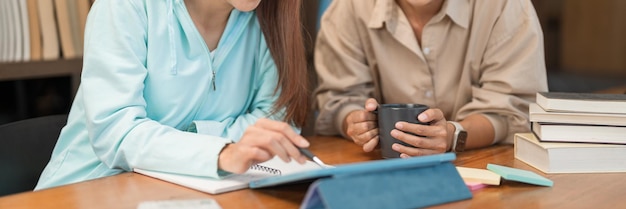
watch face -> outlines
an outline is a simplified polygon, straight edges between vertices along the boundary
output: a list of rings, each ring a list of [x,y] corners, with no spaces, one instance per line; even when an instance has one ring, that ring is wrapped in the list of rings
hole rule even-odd
[[[457,144],[456,142],[455,152],[460,152],[464,151],[467,137],[467,132],[465,131],[461,131],[458,133]]]

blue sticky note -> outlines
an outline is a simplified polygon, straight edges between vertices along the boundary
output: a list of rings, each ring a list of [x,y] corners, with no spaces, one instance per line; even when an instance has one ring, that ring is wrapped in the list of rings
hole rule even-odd
[[[553,182],[550,180],[533,172],[525,170],[519,169],[503,166],[492,164],[488,164],[487,169],[492,171],[496,173],[506,180],[516,181],[531,184],[543,186],[553,186]]]

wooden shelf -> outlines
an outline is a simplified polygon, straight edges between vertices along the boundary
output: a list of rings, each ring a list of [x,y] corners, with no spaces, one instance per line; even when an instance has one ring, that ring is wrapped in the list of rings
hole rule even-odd
[[[80,76],[82,69],[82,59],[72,59],[68,60],[60,59],[61,60],[46,61],[26,62],[4,63],[0,63],[0,81],[33,79],[40,78],[45,78],[65,76],[70,76],[72,84],[72,95],[75,95],[76,92],[80,83]]]

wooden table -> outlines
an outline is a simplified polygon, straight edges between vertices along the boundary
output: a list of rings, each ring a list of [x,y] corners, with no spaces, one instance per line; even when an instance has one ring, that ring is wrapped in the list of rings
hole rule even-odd
[[[211,195],[186,188],[134,173],[126,173],[118,175],[40,191],[21,193],[0,198],[0,208],[20,209],[25,208],[136,208],[140,202],[154,200],[209,198],[216,199],[222,208],[298,208],[306,192],[308,184],[300,184],[253,190],[247,189],[216,195]],[[544,175],[554,181],[554,187],[544,187],[504,181],[500,186],[493,186],[474,191],[472,199],[437,206],[433,208],[626,208],[626,173],[607,173],[605,174],[568,174]],[[364,153],[359,146],[345,140],[333,137],[316,137],[308,137],[312,143],[311,150],[327,163],[332,164],[348,163],[379,159],[380,152]],[[455,164],[459,166],[483,168],[490,163],[530,170],[542,174],[537,170],[520,161],[514,159],[512,145],[499,145],[493,147],[465,152],[458,155]]]

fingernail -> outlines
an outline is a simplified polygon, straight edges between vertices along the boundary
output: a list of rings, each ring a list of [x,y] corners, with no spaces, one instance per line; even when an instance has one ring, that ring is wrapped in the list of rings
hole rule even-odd
[[[402,129],[403,127],[402,123],[398,122],[395,124],[395,127],[398,129]]]
[[[397,144],[393,144],[392,147],[392,149],[398,151],[396,150],[400,149],[399,145]]]
[[[390,133],[391,136],[396,137],[400,134],[399,133],[398,131],[394,129],[394,131],[393,129]]]
[[[303,139],[301,139],[301,143],[300,144],[305,147],[308,147],[310,144],[307,140]]]
[[[371,103],[368,103],[367,106],[367,108],[375,108],[375,105]]]
[[[418,115],[418,120],[423,122],[427,120],[428,118],[429,117],[425,114],[422,114]]]

